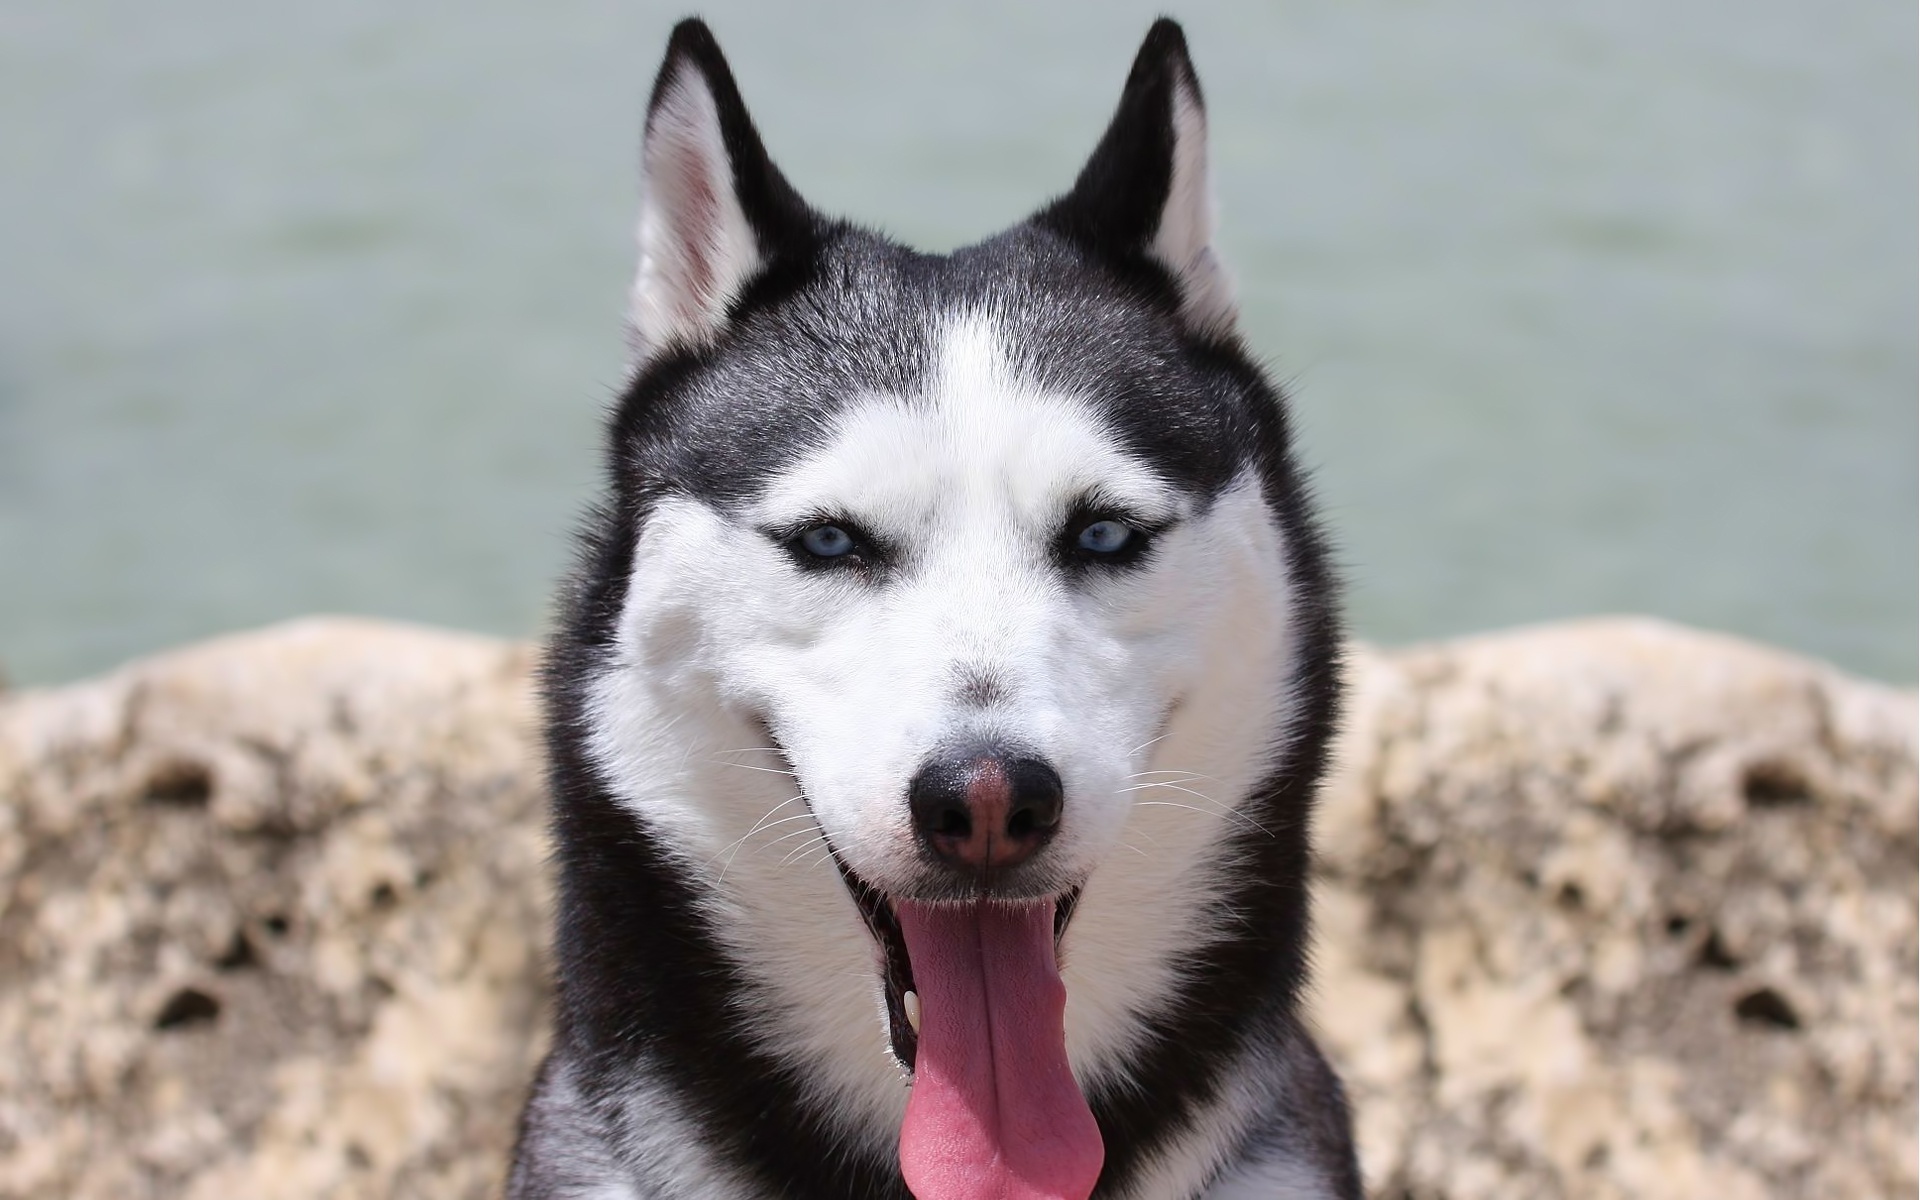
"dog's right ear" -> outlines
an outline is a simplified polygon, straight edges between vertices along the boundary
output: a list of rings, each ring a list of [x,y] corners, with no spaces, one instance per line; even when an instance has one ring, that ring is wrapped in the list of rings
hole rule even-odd
[[[1034,220],[1104,258],[1124,265],[1148,260],[1164,271],[1178,290],[1181,322],[1194,334],[1213,341],[1233,337],[1237,308],[1230,280],[1215,251],[1204,102],[1182,29],[1164,16],[1152,25],[1133,63],[1114,117],[1070,192],[1043,209]]]
[[[731,309],[750,283],[782,256],[802,251],[812,240],[815,217],[769,159],[715,39],[703,21],[688,18],[674,28],[648,106],[642,150],[642,196],[638,227],[639,263],[628,316],[636,366],[671,348],[695,348],[709,343],[725,325]]]

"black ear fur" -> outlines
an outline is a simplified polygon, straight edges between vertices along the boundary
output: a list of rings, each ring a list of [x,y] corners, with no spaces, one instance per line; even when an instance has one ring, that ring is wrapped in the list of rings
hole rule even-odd
[[[1152,25],[1132,64],[1114,117],[1070,191],[1037,214],[1036,222],[1093,249],[1120,256],[1147,252],[1171,192],[1175,147],[1174,111],[1176,86],[1183,80],[1198,99],[1199,89],[1180,25],[1163,16]]]
[[[1210,338],[1230,335],[1236,315],[1231,285],[1211,247],[1212,219],[1206,164],[1206,128],[1204,102],[1182,29],[1165,16],[1152,25],[1133,63],[1114,117],[1070,191],[1037,213],[1033,222],[1070,240],[1125,271],[1154,266],[1169,276],[1179,294],[1181,320],[1191,331]]]

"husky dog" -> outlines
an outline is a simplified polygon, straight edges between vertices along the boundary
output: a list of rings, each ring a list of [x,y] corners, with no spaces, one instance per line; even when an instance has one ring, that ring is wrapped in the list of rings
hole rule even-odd
[[[1299,1015],[1307,973],[1309,820],[1339,695],[1334,590],[1278,393],[1243,350],[1229,280],[1212,249],[1203,101],[1179,26],[1162,19],[1146,36],[1110,126],[1070,191],[1009,231],[946,256],[921,254],[810,209],[770,161],[716,43],[698,20],[675,29],[646,114],[632,379],[610,423],[605,502],[590,518],[545,672],[559,879],[556,1036],[524,1117],[509,1195],[534,1198],[1353,1198],[1361,1194],[1344,1094]]]

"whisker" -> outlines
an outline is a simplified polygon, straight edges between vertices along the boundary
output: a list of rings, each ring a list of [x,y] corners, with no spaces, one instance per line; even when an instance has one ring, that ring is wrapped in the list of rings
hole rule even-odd
[[[715,765],[721,765],[739,769],[751,770],[797,778],[796,773],[791,771],[714,759]]]
[[[738,840],[743,841],[761,829],[779,812],[790,805],[803,800],[802,796],[796,794],[781,802],[768,810],[752,828]]]
[[[791,864],[797,858],[809,852],[829,846],[823,834],[819,835],[816,841],[806,842],[791,852],[779,862],[779,866],[785,866]]]
[[[786,854],[781,861],[783,865],[798,856],[816,848],[825,842],[824,835],[816,834],[815,839],[810,839],[795,847]]]
[[[1220,804],[1210,798],[1183,788],[1174,789],[1197,797],[1214,805],[1213,809],[1205,809],[1197,806],[1171,801],[1135,801],[1137,806],[1165,806],[1179,808],[1209,815],[1217,815],[1238,821],[1250,828],[1268,837],[1275,836],[1274,832],[1242,812]]]
[[[1127,752],[1129,757],[1165,739],[1171,735],[1170,731],[1161,734],[1147,741]]]
[[[1158,840],[1143,830],[1139,829],[1133,829],[1132,833],[1147,840],[1152,845],[1157,849],[1162,849],[1161,845]]]
[[[773,829],[780,825],[800,821],[812,820],[814,816],[810,813],[801,813],[774,821],[764,823],[760,826],[756,827],[756,831]]]
[[[772,821],[774,815],[790,805],[803,800],[803,796],[795,795],[769,809],[751,829],[712,857],[709,861],[708,866],[722,854],[728,855],[726,863],[722,866],[719,879],[724,882],[724,877],[740,847],[751,837],[762,829],[770,827],[769,822],[776,825],[795,818],[784,818],[780,821]],[[811,816],[810,812],[801,815]]]
[[[831,852],[831,846],[824,841],[810,853],[801,857],[794,865],[802,869],[807,869],[829,860]]]
[[[762,851],[769,849],[795,837],[802,836],[809,833],[815,833],[820,832],[815,828],[788,832],[767,842],[765,846],[761,847]]]
[[[1210,796],[1196,790],[1182,786],[1182,781],[1165,781],[1142,785],[1143,788],[1162,788],[1182,792],[1224,810],[1228,807]]]
[[[1117,789],[1116,794],[1161,787],[1176,787],[1181,784],[1193,782],[1198,782],[1208,777],[1183,777],[1174,780],[1150,782]]]

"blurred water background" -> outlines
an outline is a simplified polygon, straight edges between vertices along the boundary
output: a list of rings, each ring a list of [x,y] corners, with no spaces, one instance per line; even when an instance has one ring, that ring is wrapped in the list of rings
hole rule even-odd
[[[1596,611],[1646,611],[1781,643],[1896,682],[1916,676],[1915,7],[1907,0],[1651,0],[1545,5],[1529,0],[1295,0],[1182,6],[1212,112],[1223,243],[1242,285],[1246,335],[1291,386],[1364,636],[1394,642]],[[231,0],[12,0],[0,10],[0,662],[16,682],[59,681],[183,639],[316,610],[369,612],[524,636],[538,631],[569,527],[595,481],[597,422],[620,380],[639,111],[676,8],[601,0],[340,0],[302,5]],[[1131,3],[918,7],[870,2],[707,6],[773,154],[808,198],[930,248],[952,248],[1015,220],[1067,185],[1100,131],[1154,6]]]

